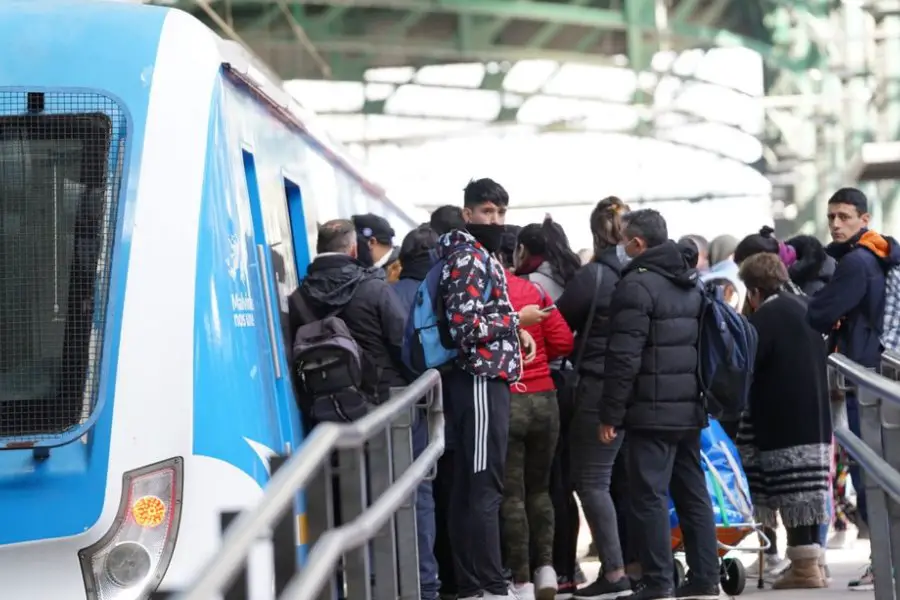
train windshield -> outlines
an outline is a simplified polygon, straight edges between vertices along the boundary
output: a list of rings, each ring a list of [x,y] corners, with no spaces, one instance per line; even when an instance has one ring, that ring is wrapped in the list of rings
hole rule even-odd
[[[79,426],[89,415],[95,401],[109,271],[108,266],[114,226],[114,191],[109,178],[110,165],[111,122],[106,115],[42,115],[0,118],[0,438],[24,438],[32,440],[58,436]]]

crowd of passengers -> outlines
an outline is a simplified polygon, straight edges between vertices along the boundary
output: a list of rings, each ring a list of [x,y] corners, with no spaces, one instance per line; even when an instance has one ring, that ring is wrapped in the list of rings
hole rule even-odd
[[[860,433],[857,398],[828,395],[826,354],[838,351],[866,367],[877,368],[884,342],[886,280],[887,271],[900,263],[900,249],[894,240],[870,230],[867,198],[858,189],[842,188],[827,201],[831,243],[826,247],[810,235],[779,241],[768,226],[740,241],[726,234],[708,242],[698,234],[671,241],[664,216],[652,209],[631,210],[619,197],[602,199],[589,215],[594,248],[579,255],[571,249],[565,231],[550,218],[521,227],[504,224],[510,200],[503,186],[487,178],[466,185],[461,206],[443,206],[395,247],[394,230],[384,218],[371,214],[327,222],[318,229],[317,254],[290,304],[292,328],[327,315],[340,314],[367,363],[377,404],[415,378],[402,359],[405,324],[422,281],[438,259],[444,262],[438,287],[457,359],[442,375],[447,444],[434,481],[420,484],[416,506],[422,599],[630,598],[643,600],[719,598],[720,571],[716,528],[700,454],[700,431],[709,424],[697,380],[701,295],[698,281],[720,286],[732,307],[747,317],[759,335],[753,382],[745,411],[720,423],[737,445],[750,487],[755,513],[772,543],[760,568],[773,577],[775,589],[828,587],[830,580],[824,549],[842,544],[850,525],[866,537],[866,501],[860,475],[832,440],[832,414],[844,415],[854,433]],[[595,582],[586,582],[577,560],[580,505],[602,568]],[[669,497],[679,516],[689,572],[686,582],[676,588],[669,524]],[[412,428],[415,455],[428,444],[427,423],[419,418]],[[787,533],[786,559],[780,556],[775,533],[779,519]],[[849,588],[871,591],[873,575],[869,567]],[[847,495],[848,473],[856,492],[855,505]]]

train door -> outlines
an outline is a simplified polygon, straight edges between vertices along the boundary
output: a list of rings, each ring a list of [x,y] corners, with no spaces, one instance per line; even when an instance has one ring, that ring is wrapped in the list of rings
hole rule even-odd
[[[279,389],[279,381],[283,378],[284,368],[283,354],[277,333],[279,326],[275,318],[277,306],[273,304],[276,300],[273,289],[272,266],[263,223],[258,179],[255,159],[252,153],[243,148],[242,158],[247,188],[249,197],[253,231],[253,246],[250,261],[251,268],[255,265],[256,276],[251,283],[254,289],[253,297],[263,301],[264,324],[256,329],[260,338],[260,347],[263,351],[263,358],[260,362],[260,371],[258,375],[265,390],[265,407],[270,424],[270,431],[279,438],[278,443],[270,443],[269,450],[279,453],[284,452],[283,441],[290,438],[280,414],[282,395]]]

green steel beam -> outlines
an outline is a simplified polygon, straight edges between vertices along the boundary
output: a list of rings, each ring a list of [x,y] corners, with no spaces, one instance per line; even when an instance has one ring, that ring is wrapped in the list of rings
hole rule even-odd
[[[618,66],[612,56],[506,45],[473,45],[463,49],[454,41],[403,40],[387,36],[363,36],[359,37],[343,36],[318,38],[310,32],[316,46],[325,53],[378,55],[383,54],[404,59],[396,65],[429,61],[466,62],[510,61],[544,59],[560,62],[575,62],[611,66]],[[294,47],[295,41],[287,39],[264,39],[250,37],[247,41],[265,61],[272,51],[289,50]],[[309,76],[300,72],[281,73],[281,78],[290,79]]]
[[[383,54],[411,59],[415,58],[454,61],[483,60],[511,60],[545,59],[566,62],[579,62],[591,64],[612,64],[611,57],[572,51],[548,50],[521,46],[472,43],[469,47],[462,48],[456,43],[450,42],[418,40],[414,41],[399,39],[391,35],[339,36],[325,35],[316,29],[308,28],[308,32],[315,45],[325,52]],[[788,71],[801,72],[819,66],[821,55],[817,52],[811,52],[809,56],[796,58],[773,52],[771,47],[763,42],[754,41],[752,49],[767,48],[767,62],[770,66]],[[740,42],[740,38],[723,31],[695,26],[686,31],[687,25],[673,23],[672,32],[675,38],[714,39],[720,47],[748,46]],[[255,39],[248,35],[247,41],[264,52],[264,48],[282,46],[294,42],[284,37],[269,36],[265,39]]]
[[[542,26],[525,45],[535,47],[543,47],[553,39],[562,29],[564,25],[557,23],[552,23]],[[577,6],[583,6],[591,0],[571,0],[570,4]]]
[[[544,51],[537,48],[491,44],[477,27],[473,28],[465,48],[444,49],[438,41],[433,48],[429,48],[430,44],[397,40],[396,36],[380,35],[353,37],[333,35],[333,31],[324,31],[318,19],[310,19],[304,25],[313,41],[325,51],[399,54],[403,56],[445,60],[466,60],[482,58],[493,60],[514,60],[526,58],[554,58],[548,54],[555,54],[564,60],[595,62],[590,55],[573,52]],[[819,66],[822,59],[821,53],[810,51],[807,56],[790,56],[765,41],[753,39],[711,26],[673,20],[668,24],[674,40],[693,40],[705,45],[724,47],[745,47],[758,52],[771,67],[798,72]],[[584,12],[584,17],[577,24],[595,27],[599,30],[617,30],[630,31],[632,35],[656,35],[655,23],[638,19],[630,22],[625,12],[559,4],[552,4],[553,9],[571,9]],[[524,2],[499,3],[508,7],[524,5],[535,5],[540,3]],[[447,3],[467,3],[472,0],[441,0],[442,8]],[[486,6],[496,4],[498,0],[477,0]],[[274,35],[269,40],[274,43],[287,40]],[[570,19],[558,19],[551,23],[569,23]],[[379,4],[391,4],[391,0],[377,0]],[[638,0],[634,3],[639,5],[645,0]],[[369,5],[376,0],[365,0]]]
[[[532,0],[432,0],[428,2],[422,2],[418,0],[325,0],[327,5],[351,8],[382,8],[396,10],[420,10],[425,9],[431,12],[437,12],[476,15],[495,18],[527,20],[568,25],[576,25],[606,27],[625,27],[625,21],[620,11],[597,8],[590,8],[563,3]],[[262,5],[269,4],[273,0],[232,0],[232,6]]]
[[[730,5],[729,0],[715,0],[706,8],[699,12],[695,13],[694,20],[698,24],[706,26],[711,26],[719,22],[729,7]]]
[[[654,54],[658,49],[658,37],[654,34],[651,41],[648,37],[648,32],[656,33],[655,18],[656,0],[629,0],[625,5],[627,52],[630,66],[634,71],[639,72],[649,69],[651,60]],[[640,103],[643,99],[637,99]]]
[[[428,14],[426,10],[409,11],[405,16],[392,26],[388,31],[389,35],[403,36],[410,29],[422,21]]]
[[[278,20],[283,14],[279,6],[273,5],[259,14],[259,17],[250,24],[243,28],[246,31],[256,31],[265,29],[273,22]]]
[[[680,0],[680,1],[674,10],[671,15],[671,20],[677,22],[686,22],[696,11],[700,4],[700,0]]]

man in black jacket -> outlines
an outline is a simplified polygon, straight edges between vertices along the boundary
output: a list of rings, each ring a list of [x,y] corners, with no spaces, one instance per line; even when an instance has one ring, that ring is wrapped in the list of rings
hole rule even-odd
[[[305,323],[298,305],[300,296],[319,318],[339,309],[338,316],[345,322],[358,346],[365,361],[366,375],[377,380],[368,382],[377,387],[380,401],[388,400],[390,388],[408,385],[401,357],[405,323],[407,314],[398,298],[385,280],[383,270],[376,267],[365,267],[357,259],[357,236],[353,221],[337,219],[327,222],[319,228],[317,242],[317,255],[308,268],[307,274],[300,286],[289,298],[289,316],[291,333]]]
[[[624,266],[622,277],[614,293],[610,310],[610,335],[605,358],[604,385],[600,408],[600,438],[610,444],[623,428],[627,432],[631,501],[643,573],[641,588],[632,598],[636,600],[695,599],[719,598],[719,574],[714,518],[700,461],[700,430],[708,424],[706,413],[701,402],[697,379],[699,322],[702,300],[697,283],[698,273],[691,266],[696,251],[669,240],[665,220],[658,212],[646,208],[625,215],[625,240],[617,251]],[[670,492],[680,520],[691,577],[689,584],[674,591],[667,496]]]

